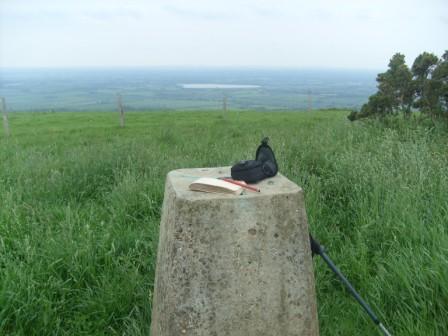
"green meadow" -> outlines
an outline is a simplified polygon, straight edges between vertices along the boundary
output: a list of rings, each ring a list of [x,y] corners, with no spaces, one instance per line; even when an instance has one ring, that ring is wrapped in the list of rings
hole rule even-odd
[[[304,189],[310,230],[327,249],[329,254],[394,335],[448,335],[448,139],[446,130],[425,127],[414,120],[391,119],[387,125],[373,121],[351,123],[346,119],[347,111],[280,112],[175,112],[127,113],[125,129],[120,128],[117,113],[11,113],[10,118],[11,135],[7,140],[0,129],[0,335],[148,335],[151,321],[151,301],[165,176],[171,169],[230,165],[241,159],[252,159],[260,139],[269,135],[278,160],[281,172]],[[321,260],[314,258],[321,335],[379,335],[378,330]]]

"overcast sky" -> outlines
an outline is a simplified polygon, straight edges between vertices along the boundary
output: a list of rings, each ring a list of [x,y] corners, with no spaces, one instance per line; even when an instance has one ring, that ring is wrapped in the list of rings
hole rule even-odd
[[[0,0],[0,67],[56,67],[117,66],[223,66],[314,67],[384,69],[391,55],[396,52],[405,53],[409,64],[421,51],[429,51],[441,55],[448,46],[448,0],[350,0],[346,1],[314,0],[185,0]]]

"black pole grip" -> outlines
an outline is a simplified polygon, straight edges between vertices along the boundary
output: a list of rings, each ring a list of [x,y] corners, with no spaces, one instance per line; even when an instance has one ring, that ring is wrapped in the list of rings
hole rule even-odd
[[[314,239],[310,233],[309,238],[310,236],[310,242],[312,254],[313,258],[315,254],[320,255],[324,252],[324,248],[319,244],[319,242]]]

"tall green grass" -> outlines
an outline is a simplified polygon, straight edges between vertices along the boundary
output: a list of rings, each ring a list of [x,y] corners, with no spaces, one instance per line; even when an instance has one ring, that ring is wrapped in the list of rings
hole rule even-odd
[[[395,335],[448,335],[448,141],[446,135],[400,122],[390,129],[374,123],[348,123],[343,112],[324,111],[309,113],[266,113],[244,112],[224,116],[220,113],[128,113],[126,128],[120,130],[116,114],[89,113],[14,114],[10,119],[12,135],[7,141],[0,132],[0,335],[149,335],[151,299],[164,180],[167,172],[175,168],[229,165],[242,158],[252,158],[261,136],[270,135],[283,174],[304,188],[311,231],[327,248],[330,255],[385,322]],[[316,258],[315,268],[321,335],[378,335],[377,330],[322,262]]]

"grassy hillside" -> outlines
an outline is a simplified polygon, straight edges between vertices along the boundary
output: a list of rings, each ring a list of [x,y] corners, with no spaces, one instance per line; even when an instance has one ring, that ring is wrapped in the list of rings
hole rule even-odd
[[[393,129],[346,121],[346,112],[325,111],[309,113],[232,113],[226,117],[217,112],[136,113],[127,115],[127,127],[120,130],[116,113],[81,113],[13,114],[10,118],[12,136],[8,141],[0,134],[0,335],[149,335],[151,307],[150,293],[153,285],[156,249],[165,174],[174,168],[230,165],[241,158],[252,158],[261,136],[270,135],[283,174],[304,187],[311,230],[327,248],[331,256],[390,328],[394,335],[446,335],[448,330],[448,169],[447,138],[418,127],[411,128],[398,125]],[[379,335],[377,331],[321,260],[315,259],[321,335]]]

